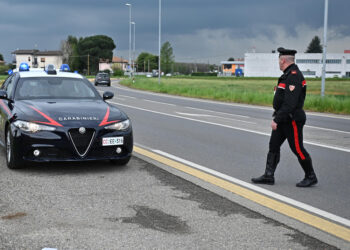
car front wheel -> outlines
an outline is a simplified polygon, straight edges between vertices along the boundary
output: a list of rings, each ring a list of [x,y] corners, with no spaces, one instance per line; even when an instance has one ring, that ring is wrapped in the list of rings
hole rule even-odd
[[[6,135],[6,161],[8,168],[12,169],[16,169],[24,167],[23,166],[19,160],[14,156],[13,145],[13,138],[11,134],[10,129],[8,129]]]

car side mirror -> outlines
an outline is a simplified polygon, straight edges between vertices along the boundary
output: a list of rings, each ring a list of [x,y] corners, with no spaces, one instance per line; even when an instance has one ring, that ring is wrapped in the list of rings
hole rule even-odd
[[[7,99],[8,98],[7,93],[5,90],[0,90],[0,99]]]
[[[111,91],[107,91],[103,93],[103,100],[112,99],[114,97],[114,93],[110,92]]]

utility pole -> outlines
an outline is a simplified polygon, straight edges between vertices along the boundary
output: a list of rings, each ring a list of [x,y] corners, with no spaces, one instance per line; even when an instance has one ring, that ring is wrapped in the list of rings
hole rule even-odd
[[[132,5],[128,3],[124,4],[129,7],[129,63],[128,61],[129,67],[129,78],[131,78],[132,71],[131,66],[131,11]]]
[[[131,23],[134,27],[133,32],[133,50],[132,61],[132,65],[134,76],[135,74],[135,38],[136,40],[135,35],[136,24],[135,22],[131,22]]]
[[[323,54],[323,60],[322,75],[321,92],[321,97],[324,97],[325,93],[325,79],[326,63],[326,59],[327,41],[327,32],[328,14],[328,0],[325,0],[325,4],[324,21],[324,37]]]
[[[161,70],[161,0],[159,0],[159,50],[158,67],[158,84],[160,84]]]

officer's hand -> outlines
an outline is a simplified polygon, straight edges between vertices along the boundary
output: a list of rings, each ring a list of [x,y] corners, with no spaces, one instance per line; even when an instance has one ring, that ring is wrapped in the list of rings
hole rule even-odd
[[[277,123],[272,120],[271,125],[272,130],[276,130],[277,128]]]

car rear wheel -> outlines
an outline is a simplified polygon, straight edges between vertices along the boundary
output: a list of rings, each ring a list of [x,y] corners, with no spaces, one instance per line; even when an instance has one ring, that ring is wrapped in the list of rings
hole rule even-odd
[[[6,135],[6,161],[8,168],[13,169],[18,169],[23,167],[23,166],[22,162],[15,158],[17,157],[14,156],[13,145],[13,139],[11,134],[10,129],[8,129]]]
[[[111,163],[116,165],[121,166],[127,165],[130,160],[131,156],[128,157],[123,159],[117,160],[111,160]]]

